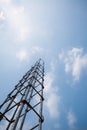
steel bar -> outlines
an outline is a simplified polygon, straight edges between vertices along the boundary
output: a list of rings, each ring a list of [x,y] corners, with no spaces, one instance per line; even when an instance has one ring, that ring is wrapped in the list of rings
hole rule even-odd
[[[44,120],[42,113],[43,107],[43,103],[44,99],[43,95],[44,83],[44,64],[43,60],[39,59],[31,68],[21,79],[17,85],[15,85],[14,89],[8,94],[6,99],[4,101],[0,106],[0,120],[2,123],[2,120],[8,122],[6,128],[3,129],[6,130],[22,130],[24,129],[24,125],[26,125],[26,122],[27,116],[29,120],[27,121],[33,122],[32,129],[31,126],[28,126],[28,130],[42,130],[42,124]],[[33,120],[32,116],[28,116],[31,111],[33,115],[34,113],[35,118]],[[8,118],[8,116],[10,113],[10,118]],[[25,129],[27,130],[27,128]],[[38,125],[35,125],[36,124]]]

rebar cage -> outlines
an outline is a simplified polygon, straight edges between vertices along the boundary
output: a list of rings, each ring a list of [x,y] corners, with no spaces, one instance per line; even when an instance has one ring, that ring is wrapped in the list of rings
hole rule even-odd
[[[39,59],[35,64],[35,65],[31,67],[31,68],[22,78],[19,82],[14,88],[7,96],[7,97],[4,102],[0,105],[0,123],[2,127],[2,129],[7,130],[42,130],[42,124],[44,120],[44,118],[42,114],[43,104],[43,100],[44,100],[43,96],[44,82],[44,64],[43,60]]]

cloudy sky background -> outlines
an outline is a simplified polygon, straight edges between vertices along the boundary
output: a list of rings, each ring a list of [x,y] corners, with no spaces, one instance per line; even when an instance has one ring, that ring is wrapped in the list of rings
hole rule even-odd
[[[14,86],[26,72],[30,69],[31,65],[35,63],[41,57],[45,62],[45,87],[44,94],[45,98],[44,107],[44,115],[45,121],[43,125],[43,130],[83,130],[87,129],[87,100],[86,102],[87,96],[87,77],[87,34],[87,1],[85,0],[26,0],[0,0],[0,101],[1,103],[8,93],[12,90]]]

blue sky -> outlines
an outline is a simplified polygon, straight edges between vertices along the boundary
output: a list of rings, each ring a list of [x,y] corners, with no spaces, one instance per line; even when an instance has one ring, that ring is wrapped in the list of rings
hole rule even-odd
[[[0,101],[1,103],[8,93],[12,90],[14,86],[27,71],[28,71],[32,64],[40,58],[42,58],[45,62],[45,87],[44,94],[45,98],[44,105],[44,115],[45,121],[43,125],[43,130],[83,130],[87,129],[87,93],[86,95],[87,89],[86,83],[87,71],[87,35],[86,37],[87,31],[87,0],[23,0],[0,0]]]

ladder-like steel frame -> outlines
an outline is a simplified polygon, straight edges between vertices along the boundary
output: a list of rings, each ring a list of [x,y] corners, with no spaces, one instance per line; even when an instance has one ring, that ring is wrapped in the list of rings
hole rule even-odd
[[[27,122],[28,125],[29,123],[29,119],[31,121],[32,119],[32,124],[30,129],[30,125],[29,125],[28,130],[42,130],[42,123],[44,120],[42,113],[43,106],[43,102],[44,98],[43,98],[44,80],[44,62],[40,59],[34,64],[36,65],[32,66],[30,70],[26,73],[15,87],[8,95],[4,102],[0,105],[0,121],[7,121],[6,126],[4,130],[26,130],[24,129],[25,119]],[[29,115],[27,114],[31,112],[31,114]],[[28,117],[27,121],[26,119],[27,115]],[[33,116],[33,120],[32,118]],[[35,120],[35,124],[34,122]],[[2,123],[1,124],[2,126]]]

